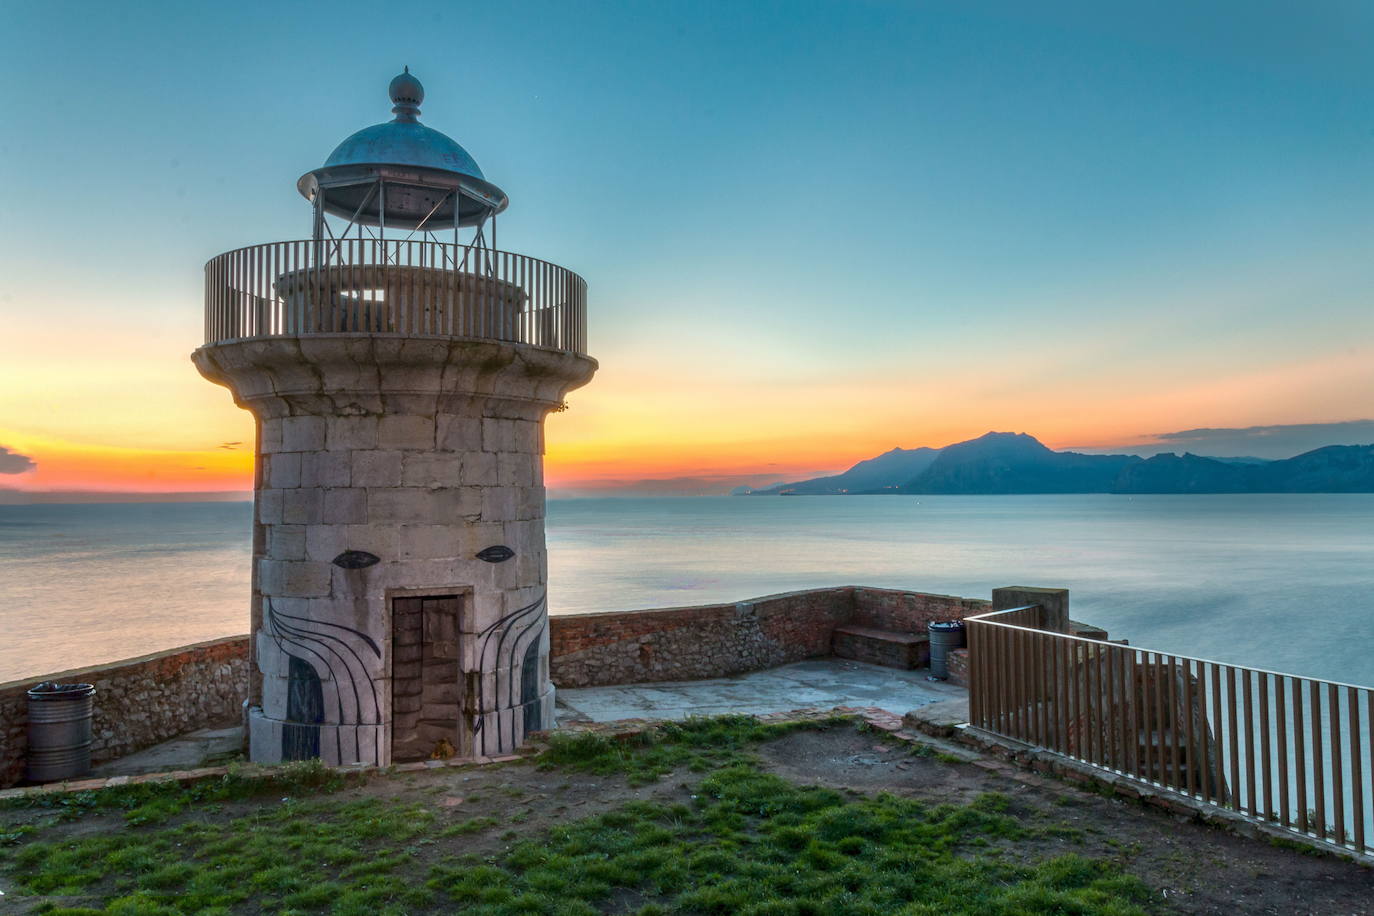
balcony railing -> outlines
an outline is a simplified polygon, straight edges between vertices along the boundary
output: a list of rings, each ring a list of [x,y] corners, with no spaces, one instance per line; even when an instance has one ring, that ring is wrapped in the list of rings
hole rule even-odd
[[[360,239],[272,242],[230,251],[211,259],[206,266],[205,341],[209,344],[253,338],[329,334],[391,334],[407,336],[474,338],[518,343],[581,354],[586,353],[586,283],[577,274],[546,261],[504,251],[425,241]]]
[[[1128,778],[1171,790],[1347,850],[1374,855],[1374,742],[1374,690],[1088,639],[1042,629],[1039,605],[968,617],[971,724],[981,729],[1043,748]]]

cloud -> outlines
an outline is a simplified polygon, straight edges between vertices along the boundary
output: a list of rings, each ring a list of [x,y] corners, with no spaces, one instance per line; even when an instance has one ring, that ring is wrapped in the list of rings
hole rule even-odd
[[[1200,428],[1142,436],[1143,441],[1136,444],[1080,450],[1092,453],[1126,453],[1147,456],[1164,452],[1184,452],[1221,457],[1236,457],[1245,456],[1275,459],[1286,458],[1328,445],[1374,444],[1374,418],[1341,422],[1258,426],[1239,428]]]
[[[236,450],[243,444],[242,441],[234,441],[230,442],[225,442],[218,446],[219,449],[228,450]]]
[[[0,445],[0,474],[21,474],[37,469],[37,463],[30,457],[13,451]]]

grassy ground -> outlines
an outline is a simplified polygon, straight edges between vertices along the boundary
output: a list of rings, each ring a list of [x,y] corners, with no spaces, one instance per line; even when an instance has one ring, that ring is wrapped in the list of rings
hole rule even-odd
[[[533,761],[479,770],[449,770],[349,781],[318,766],[295,765],[270,778],[231,777],[190,787],[142,785],[45,799],[0,810],[0,885],[7,903],[48,913],[283,913],[668,914],[1136,914],[1166,910],[1164,899],[1111,855],[1027,852],[1061,847],[1078,829],[1034,813],[999,792],[976,792],[954,803],[832,785],[806,785],[772,771],[759,751],[792,748],[800,729],[831,729],[836,739],[869,747],[878,738],[855,735],[852,724],[763,725],[742,716],[667,726],[624,741],[598,735],[559,736]],[[924,769],[953,771],[951,762],[911,760]]]
[[[989,793],[966,805],[930,805],[889,795],[855,797],[832,789],[797,786],[761,770],[750,749],[790,729],[732,717],[670,726],[628,741],[592,735],[557,737],[535,765],[549,772],[583,772],[643,785],[676,773],[688,776],[686,801],[630,800],[603,812],[522,835],[520,813],[440,822],[434,803],[407,797],[342,798],[345,780],[319,767],[293,766],[274,779],[229,778],[188,788],[148,785],[43,799],[36,807],[11,809],[1,867],[8,892],[46,897],[35,909],[52,913],[321,912],[361,914],[455,911],[496,914],[693,913],[748,914],[835,913],[1139,913],[1150,898],[1148,888],[1111,865],[1072,855],[1024,866],[987,854],[997,844],[1014,842],[1030,829],[1006,813],[1006,798]],[[461,854],[465,838],[498,832],[508,844],[495,855]]]

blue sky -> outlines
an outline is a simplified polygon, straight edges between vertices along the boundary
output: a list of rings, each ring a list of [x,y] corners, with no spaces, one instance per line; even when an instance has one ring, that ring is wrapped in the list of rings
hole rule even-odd
[[[1374,319],[1368,295],[1374,276],[1374,5],[1366,3],[746,3],[72,4],[5,4],[0,32],[0,181],[0,303],[16,330],[0,439],[197,449],[209,422],[239,423],[223,395],[188,373],[184,355],[199,342],[199,265],[229,247],[305,235],[310,211],[293,184],[354,129],[389,118],[385,84],[405,64],[426,84],[423,121],[455,137],[513,200],[501,226],[501,245],[569,265],[592,284],[592,343],[603,373],[555,423],[571,469],[612,452],[646,473],[729,472],[783,453],[807,469],[846,465],[881,446],[938,444],[993,428],[1026,429],[1057,445],[1106,446],[1172,430],[1354,420],[1374,414]],[[111,346],[135,355],[126,381],[134,398],[156,392],[167,404],[146,418],[87,417],[76,407],[122,366]],[[71,379],[73,359],[90,375],[88,388]]]

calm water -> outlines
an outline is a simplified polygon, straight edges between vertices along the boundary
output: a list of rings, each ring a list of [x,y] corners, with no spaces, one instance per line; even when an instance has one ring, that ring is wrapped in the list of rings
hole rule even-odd
[[[1075,617],[1096,623],[1140,646],[1358,683],[1374,684],[1374,495],[1074,496],[624,499],[552,501],[549,505],[550,599],[554,613],[699,604],[822,585],[861,584],[985,597],[994,586],[1017,584],[1069,587]],[[126,657],[247,630],[248,504],[0,506],[0,681]]]

